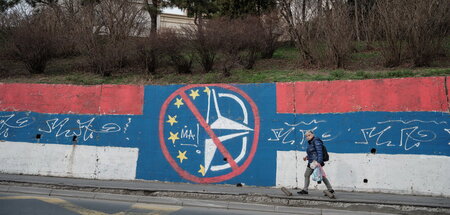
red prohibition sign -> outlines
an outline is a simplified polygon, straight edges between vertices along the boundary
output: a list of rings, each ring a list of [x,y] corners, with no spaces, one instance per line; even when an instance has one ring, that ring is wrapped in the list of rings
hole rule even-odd
[[[159,136],[161,149],[166,159],[178,174],[185,179],[188,180],[199,183],[213,183],[225,181],[243,173],[250,164],[255,154],[257,147],[260,128],[260,119],[257,107],[253,100],[243,91],[233,86],[225,84],[198,84],[194,85],[188,85],[177,90],[166,99],[161,108],[159,119]],[[194,115],[199,122],[199,123],[213,141],[221,153],[231,166],[232,170],[230,173],[224,175],[213,177],[196,177],[180,167],[168,151],[164,136],[164,124],[167,107],[177,96],[180,96],[186,104],[189,109]],[[196,88],[199,87],[218,87],[230,90],[239,94],[250,104],[253,113],[254,123],[254,136],[252,146],[249,155],[245,161],[241,166],[238,166],[234,159],[215,134],[205,120],[196,107],[185,92],[186,91],[192,88]]]

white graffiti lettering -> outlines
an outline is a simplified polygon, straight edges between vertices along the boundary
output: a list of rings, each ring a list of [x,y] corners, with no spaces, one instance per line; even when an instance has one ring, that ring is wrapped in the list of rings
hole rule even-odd
[[[285,128],[271,129],[275,137],[276,138],[269,138],[268,141],[280,141],[281,137],[282,138],[281,142],[284,144],[288,143],[292,145],[293,144],[295,143],[295,140],[286,140],[291,132],[295,130],[295,127],[292,127],[283,133],[284,129]]]
[[[92,118],[84,122],[80,122],[82,121],[76,119],[77,127],[69,129],[65,129],[67,123],[71,119],[65,118],[62,120],[57,118],[51,119],[46,121],[47,127],[46,129],[37,129],[42,132],[48,133],[52,133],[56,131],[55,137],[58,137],[62,135],[66,137],[77,136],[77,137],[82,136],[84,141],[94,138],[93,133],[101,133],[103,134],[108,133],[119,132],[121,129],[121,127],[115,123],[107,123],[102,126],[100,130],[94,130],[92,124],[96,118]]]
[[[187,139],[196,140],[196,144],[182,143],[179,145],[186,146],[198,147],[199,143],[199,137],[198,139],[199,133],[199,125],[197,122],[196,134],[190,129],[183,129],[181,130],[181,134],[180,138],[183,139],[183,138]],[[187,128],[187,126],[184,127]]]
[[[296,142],[296,137],[299,141],[299,145],[303,145],[304,144],[306,140],[304,136],[305,132],[309,130],[314,131],[319,127],[313,127],[309,126],[314,123],[316,124],[321,122],[325,122],[326,121],[322,121],[312,120],[310,123],[302,122],[295,124],[290,124],[286,122],[284,124],[288,126],[290,126],[290,128],[277,128],[271,129],[272,133],[273,133],[273,137],[267,139],[268,141],[275,142],[280,142],[283,144],[287,144],[294,145]],[[336,138],[337,137],[331,135],[330,132],[326,131],[322,136],[322,140],[324,141],[328,141]],[[299,126],[302,125],[306,126],[306,128],[300,128],[297,130],[301,133],[297,135],[292,135],[290,134],[295,134],[294,132],[297,128],[297,126]]]
[[[179,138],[183,138],[195,140],[196,135],[195,135],[191,129],[182,129],[181,132],[181,137]]]
[[[124,129],[124,133],[126,133],[128,128],[131,123],[131,118],[128,118],[128,121],[125,125],[123,131]]]
[[[389,144],[391,144],[391,141],[387,141],[385,142],[379,143],[379,141],[381,137],[385,132],[391,128],[391,126],[389,126],[377,133],[375,133],[373,132],[377,129],[376,127],[368,128],[361,129],[362,134],[363,133],[365,141],[361,142],[355,142],[355,144],[369,144],[369,140],[373,138],[373,137],[377,137],[376,140],[376,145],[383,145],[387,143],[387,146],[394,146]]]
[[[445,121],[438,122],[436,121],[430,121],[414,120],[407,121],[399,120],[386,120],[388,121],[378,122],[376,123],[380,124],[391,123],[395,122],[399,122],[404,124],[408,124],[413,122],[426,123],[433,123],[437,125],[440,124],[447,124],[447,122]]]
[[[413,148],[414,147],[419,147],[422,142],[429,142],[435,139],[436,138],[436,134],[434,132],[425,130],[421,130],[415,133],[421,138],[424,138],[420,140],[413,137],[412,136],[414,132],[420,127],[416,126],[415,127],[407,128],[402,129],[401,131],[400,146],[404,146],[404,149],[407,151]],[[411,146],[408,145],[409,140],[416,141],[418,141],[415,143]],[[428,139],[425,138],[429,137],[428,138]]]
[[[388,121],[377,122],[378,125],[389,123],[400,123],[404,124],[399,127],[394,125],[376,126],[364,128],[358,128],[361,132],[362,136],[362,140],[356,141],[353,143],[367,145],[372,144],[378,146],[399,147],[406,151],[408,151],[414,148],[419,148],[422,143],[429,142],[436,140],[437,135],[434,131],[421,128],[419,125],[415,126],[405,126],[406,124],[415,123],[434,124],[439,125],[448,123],[444,121],[440,122],[434,121],[410,120],[411,121],[395,120],[386,120]],[[272,142],[276,142],[293,145],[297,143],[302,146],[306,141],[304,135],[307,130],[316,131],[319,127],[311,127],[313,123],[317,124],[326,121],[313,120],[309,122],[302,122],[295,124],[284,123],[288,128],[284,127],[271,129],[271,136],[267,140]],[[331,142],[339,137],[343,133],[339,132],[321,131],[319,132],[323,134],[319,137],[325,142]],[[400,135],[399,139],[394,140],[392,137],[393,133],[397,133],[396,138]],[[351,132],[355,128],[342,128],[348,132]],[[443,128],[449,135],[450,133],[450,129]],[[298,131],[300,133],[294,133]]]
[[[407,151],[415,147],[418,148],[421,143],[428,142],[435,140],[437,136],[433,131],[425,130],[419,130],[419,126],[413,126],[415,127],[404,128],[400,129],[400,138],[398,147],[403,147],[405,151]],[[381,137],[389,130],[392,130],[390,126],[384,128],[380,131],[376,133],[377,127],[374,127],[361,129],[365,141],[355,142],[355,144],[366,144],[373,143],[372,139],[376,138],[374,142],[376,146],[385,145],[391,147],[396,146],[390,141],[380,142]]]
[[[323,122],[327,122],[323,120],[316,121],[318,120],[313,119],[315,120],[313,120],[308,123],[302,121],[296,124],[290,124],[286,122],[284,124],[288,126],[292,126],[295,127],[302,124],[305,125],[310,125],[314,123],[315,124],[321,123]]]
[[[8,133],[10,129],[18,129],[26,127],[34,122],[34,118],[30,117],[23,117],[16,120],[11,120],[16,116],[15,114],[11,114],[11,115],[0,116],[0,136],[7,137],[9,136],[9,133]]]

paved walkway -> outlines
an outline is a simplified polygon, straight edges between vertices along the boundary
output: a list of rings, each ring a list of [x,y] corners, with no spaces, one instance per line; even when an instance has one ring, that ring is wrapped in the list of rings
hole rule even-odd
[[[57,193],[62,190],[79,191],[85,191],[93,193],[108,193],[145,196],[150,197],[161,197],[185,199],[221,200],[221,201],[254,203],[283,206],[333,208],[340,208],[378,212],[401,213],[410,214],[416,211],[416,214],[431,213],[445,213],[450,214],[450,198],[442,197],[420,196],[378,193],[352,192],[336,191],[337,199],[330,199],[324,196],[321,190],[311,190],[309,195],[298,195],[295,190],[289,189],[295,195],[287,196],[280,189],[267,187],[241,186],[237,186],[214,184],[164,183],[166,182],[132,180],[134,181],[110,180],[98,180],[21,175],[4,174],[0,174],[0,191],[9,192],[23,192],[37,190],[44,188],[51,189],[50,192]]]

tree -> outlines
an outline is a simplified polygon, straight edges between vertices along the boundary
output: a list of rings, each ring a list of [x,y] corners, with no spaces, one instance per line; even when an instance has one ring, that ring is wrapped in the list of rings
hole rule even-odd
[[[384,66],[388,67],[392,67],[399,66],[404,58],[404,41],[407,28],[405,24],[407,15],[408,12],[404,9],[404,4],[408,4],[404,1],[390,0],[383,0],[377,2],[376,7],[378,26],[380,26],[378,31],[375,31],[379,34],[379,37],[383,39],[381,53],[384,60]]]
[[[410,0],[404,6],[408,12],[406,15],[406,28],[407,26],[405,37],[407,54],[412,59],[415,66],[430,66],[435,57],[445,52],[443,46],[446,37],[448,37],[450,20],[449,11],[450,13],[450,6],[448,0],[436,0],[424,1],[416,0],[412,1]]]
[[[369,32],[368,31],[368,24],[369,26],[368,20],[376,2],[376,0],[348,0],[347,3],[350,9],[349,16],[353,19],[356,37],[358,41],[365,39],[364,40],[368,41],[371,36]]]
[[[318,31],[317,33],[320,43],[324,44],[326,48],[324,52],[325,56],[335,67],[339,68],[343,68],[345,64],[351,53],[353,40],[352,41],[353,31],[351,19],[348,15],[349,13],[349,6],[341,1],[333,1],[331,3],[332,9],[325,12],[323,16],[319,18],[317,23],[318,27]]]
[[[209,37],[214,37],[215,31],[208,27],[204,27],[204,18],[210,17],[217,12],[217,5],[215,0],[170,0],[169,5],[171,6],[175,6],[181,9],[187,10],[189,16],[194,18],[194,22],[197,27],[196,29],[191,28],[187,28],[184,30],[189,32],[191,38],[195,41],[194,46],[197,51],[203,68],[205,72],[209,72],[213,70],[214,61],[216,57],[216,46],[217,44],[215,39]]]
[[[300,55],[303,60],[305,64],[314,64],[317,62],[312,55],[311,49],[309,46],[309,35],[312,28],[312,22],[306,21],[306,13],[303,17],[303,8],[307,8],[310,2],[306,0],[279,0],[278,3],[280,13],[287,25],[288,31],[290,36],[292,40],[295,44],[297,49],[300,51]]]
[[[170,1],[169,5],[178,7],[178,8],[182,9],[187,10],[188,14],[188,16],[193,17],[194,17],[194,20],[195,24],[201,26],[203,23],[203,18],[208,17],[210,17],[218,11],[217,4],[218,3],[214,0],[207,0],[209,1],[201,0],[170,0]]]
[[[163,0],[151,0],[151,5],[148,0],[143,0],[144,8],[148,13],[150,17],[151,22],[150,33],[149,37],[147,41],[148,43],[143,45],[140,49],[141,53],[144,57],[146,64],[147,69],[150,74],[156,74],[156,70],[158,66],[159,61],[157,56],[160,51],[160,46],[158,45],[159,41],[157,30],[158,29],[157,22],[158,15],[161,13],[161,7],[167,6],[167,2]]]
[[[160,0],[151,0],[151,5],[148,0],[144,0],[143,2],[144,4],[144,8],[149,14],[151,21],[151,32],[152,36],[154,36],[157,30],[157,18],[158,16],[161,12],[161,7],[165,5],[165,2]]]
[[[58,0],[26,0],[24,1],[33,7],[35,7],[41,4],[42,5],[54,5],[58,3]]]
[[[2,13],[9,9],[9,8],[13,7],[21,1],[19,0],[0,0],[0,13]]]
[[[28,17],[26,17],[19,21],[11,31],[10,35],[8,38],[7,45],[8,49],[7,54],[10,59],[17,60],[23,62],[30,73],[35,74],[40,74],[44,72],[48,62],[53,58],[57,56],[60,49],[60,44],[62,44],[60,33],[60,29],[54,27],[53,23],[55,23],[56,17],[51,13],[45,10],[42,10]]]
[[[82,13],[77,21],[79,22],[78,32],[75,36],[79,37],[79,45],[82,52],[89,57],[90,64],[96,71],[104,76],[109,76],[115,71],[127,65],[133,57],[137,54],[135,46],[131,36],[136,36],[140,35],[143,28],[144,22],[142,14],[144,11],[134,3],[127,0],[103,0],[96,4],[91,4],[87,5],[83,8]]]
[[[245,1],[239,0],[218,0],[218,11],[219,15],[226,16],[233,18],[241,17],[248,15],[260,15],[275,8],[276,6],[276,0],[249,0]]]
[[[278,47],[279,43],[278,44],[279,39],[283,33],[283,27],[281,24],[281,19],[277,10],[275,10],[271,12],[260,16],[260,20],[262,27],[262,33],[263,43],[261,52],[262,58],[272,58],[273,55],[275,51]]]

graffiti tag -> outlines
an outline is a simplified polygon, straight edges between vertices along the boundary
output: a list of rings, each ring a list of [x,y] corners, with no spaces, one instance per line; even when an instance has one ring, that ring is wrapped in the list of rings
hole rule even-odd
[[[16,120],[13,120],[13,117],[14,119],[16,115],[15,114],[11,114],[11,115],[0,116],[0,136],[7,137],[8,137],[9,133],[8,133],[10,129],[18,129],[26,127],[34,122],[34,118],[30,117],[23,117]]]
[[[298,137],[300,137],[298,145],[302,145],[304,144],[306,140],[304,136],[305,132],[309,130],[314,131],[318,129],[318,127],[311,124],[317,124],[322,123],[327,121],[318,121],[314,119],[315,120],[313,120],[309,122],[303,122],[303,121],[296,124],[290,124],[286,122],[284,124],[289,127],[287,128],[277,128],[271,129],[273,137],[268,138],[268,141],[275,142],[280,142],[283,144],[288,144],[293,145],[297,142],[295,138],[296,138],[295,131],[298,131],[299,133]],[[329,141],[334,139],[338,136],[333,136],[328,132],[324,132],[320,138],[324,141]]]
[[[94,129],[92,125],[96,118],[92,118],[84,122],[78,119],[76,122],[77,126],[75,128],[67,129],[67,124],[70,120],[69,118],[65,118],[62,120],[55,118],[46,121],[47,128],[41,129],[42,128],[37,129],[42,132],[49,133],[56,132],[55,136],[58,137],[62,135],[66,137],[76,136],[81,137],[82,136],[84,141],[94,138],[93,133],[99,133],[103,134],[108,133],[119,132],[121,129],[121,127],[115,123],[107,123],[103,125],[100,129]]]

